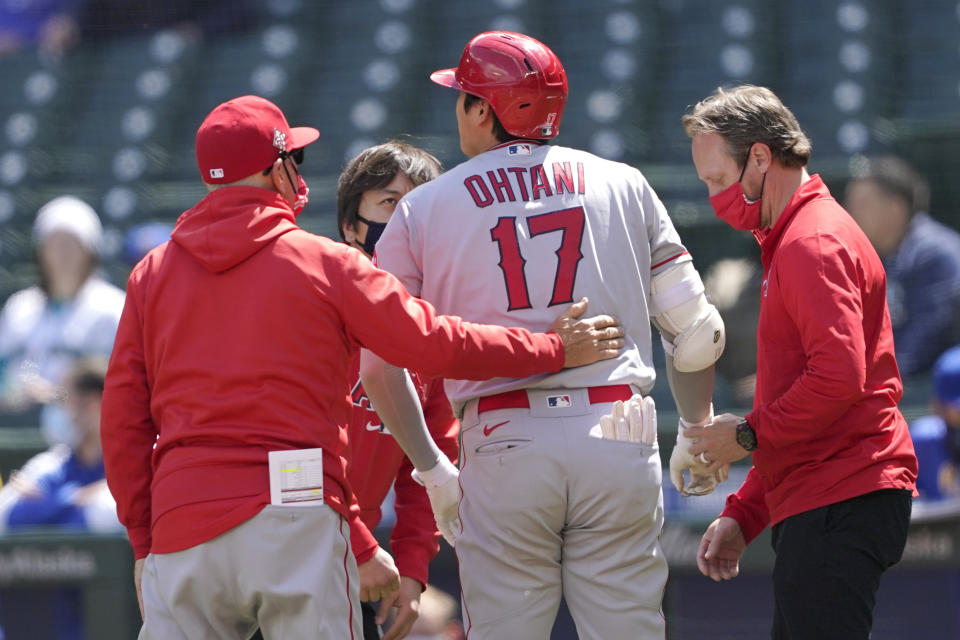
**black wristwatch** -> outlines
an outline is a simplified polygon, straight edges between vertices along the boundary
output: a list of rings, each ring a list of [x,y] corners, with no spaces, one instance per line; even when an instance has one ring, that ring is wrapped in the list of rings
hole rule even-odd
[[[746,419],[743,419],[736,427],[736,443],[748,452],[751,452],[757,449],[757,440],[755,432]]]

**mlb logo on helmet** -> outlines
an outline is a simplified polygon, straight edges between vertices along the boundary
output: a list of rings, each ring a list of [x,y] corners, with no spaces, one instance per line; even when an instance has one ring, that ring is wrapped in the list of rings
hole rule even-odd
[[[545,123],[541,127],[541,135],[544,137],[553,137],[554,133],[554,123],[556,119],[556,113],[551,111],[548,115]]]
[[[563,408],[571,406],[571,400],[569,395],[556,395],[554,396],[548,396],[547,401],[548,407],[553,408]]]

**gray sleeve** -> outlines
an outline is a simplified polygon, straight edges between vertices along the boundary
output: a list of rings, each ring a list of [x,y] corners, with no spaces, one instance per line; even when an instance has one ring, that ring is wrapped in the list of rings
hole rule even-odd
[[[673,363],[673,357],[666,355],[666,371],[669,386],[681,417],[688,423],[699,423],[705,420],[709,415],[715,376],[715,365],[711,365],[703,370],[692,372],[680,372],[675,369]]]
[[[688,252],[675,228],[666,208],[653,189],[641,174],[641,206],[643,210],[647,233],[650,245],[651,265],[651,274],[671,264],[686,261],[690,259]]]
[[[391,365],[369,350],[363,349],[361,355],[360,377],[365,391],[374,409],[401,448],[419,472],[434,468],[443,454],[430,435],[424,417],[418,395],[411,379],[405,369]]]

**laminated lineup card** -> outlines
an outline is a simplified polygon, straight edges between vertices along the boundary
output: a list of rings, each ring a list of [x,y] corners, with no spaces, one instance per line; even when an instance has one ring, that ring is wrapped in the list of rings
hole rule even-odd
[[[323,469],[321,448],[275,451],[268,452],[271,504],[287,506],[315,506],[323,503]]]

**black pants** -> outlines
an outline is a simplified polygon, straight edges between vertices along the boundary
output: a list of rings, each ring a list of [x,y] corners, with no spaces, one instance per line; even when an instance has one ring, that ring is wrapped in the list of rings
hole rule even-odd
[[[363,622],[363,636],[364,640],[381,640],[381,635],[379,629],[375,621],[376,616],[376,612],[372,605],[366,602],[361,602],[361,610]]]
[[[881,490],[789,517],[772,528],[772,544],[776,557],[773,576],[775,603],[772,639],[778,640],[868,640],[872,626],[875,598],[883,571],[900,560],[905,546],[912,504],[911,493],[906,490]]]

